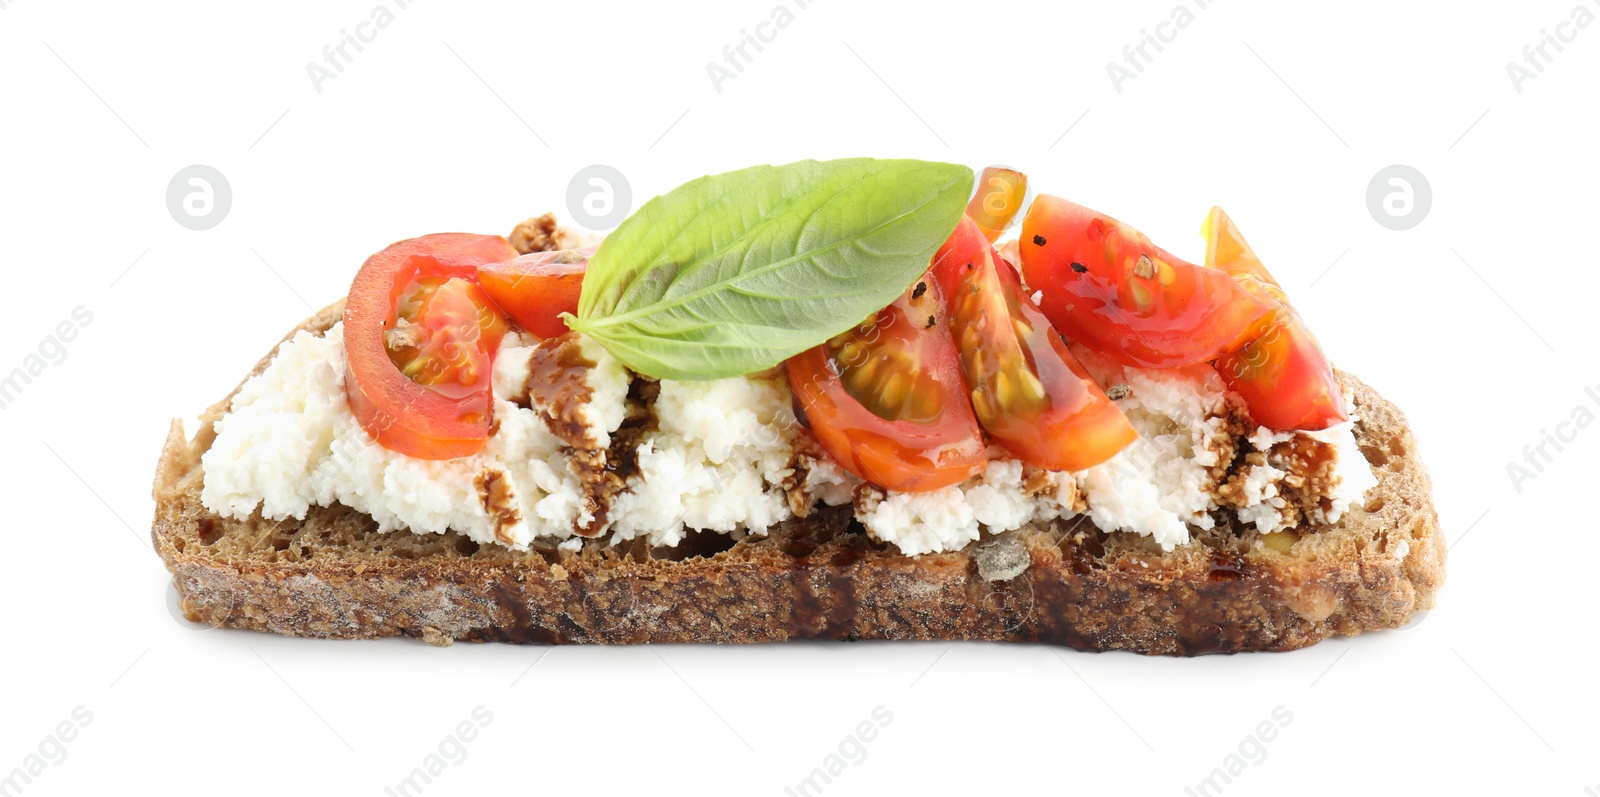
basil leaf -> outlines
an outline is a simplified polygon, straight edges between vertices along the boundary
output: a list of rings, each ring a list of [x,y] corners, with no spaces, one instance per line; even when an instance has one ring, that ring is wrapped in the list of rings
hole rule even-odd
[[[961,217],[974,183],[971,169],[960,165],[909,160],[876,160],[863,158],[757,167],[696,179],[645,204],[605,240],[587,267],[577,317],[565,316],[570,327],[595,339],[634,371],[656,378],[703,380],[750,373],[775,365],[846,330],[892,302],[922,273]]]

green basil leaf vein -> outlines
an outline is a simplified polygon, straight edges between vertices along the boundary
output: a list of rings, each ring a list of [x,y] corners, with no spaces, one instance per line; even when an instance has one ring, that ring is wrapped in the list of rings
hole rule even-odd
[[[756,167],[696,179],[645,204],[606,239],[588,265],[576,318],[567,316],[568,326],[595,339],[634,371],[653,377],[686,380],[722,378],[767,369],[850,328],[897,298],[922,272],[960,219],[972,189],[974,175],[966,166],[911,160],[879,160],[862,158]]]

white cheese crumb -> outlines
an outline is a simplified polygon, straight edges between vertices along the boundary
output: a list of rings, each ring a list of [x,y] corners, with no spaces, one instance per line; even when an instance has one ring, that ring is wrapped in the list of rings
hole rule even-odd
[[[526,387],[530,373],[530,359],[528,355],[539,342],[538,338],[511,330],[503,339],[500,351],[496,356],[492,373],[493,393],[496,397],[509,398],[521,395]]]
[[[343,352],[336,326],[329,341],[304,331],[280,345],[272,364],[261,374],[246,382],[232,400],[232,411],[214,423],[218,436],[201,459],[206,474],[201,497],[208,510],[227,517],[247,517],[259,504],[268,517],[303,519],[308,507],[318,500],[318,489],[309,476],[333,439],[333,417],[347,410],[342,386]]]
[[[205,475],[201,501],[208,509],[226,517],[247,518],[258,506],[266,519],[304,518],[310,506],[341,503],[375,518],[380,530],[408,529],[421,533],[455,530],[480,543],[499,542],[524,550],[537,534],[568,538],[582,502],[582,488],[566,467],[561,445],[538,415],[505,399],[522,389],[530,350],[521,336],[507,336],[497,357],[494,381],[499,429],[479,454],[445,461],[417,460],[382,448],[363,431],[349,410],[344,391],[345,365],[341,322],[319,337],[303,331],[281,346],[269,367],[242,387],[229,414],[216,422],[217,439],[202,458]],[[485,508],[475,480],[487,470],[507,475],[510,503],[520,517],[501,529]]]
[[[676,545],[687,528],[732,532],[738,530],[764,534],[770,526],[792,515],[780,485],[791,473],[796,425],[786,390],[771,381],[738,377],[711,381],[683,382],[663,379],[655,405],[658,430],[649,433],[636,451],[640,473],[627,481],[627,489],[613,500],[611,511],[613,535],[619,541],[647,535],[653,545]]]
[[[1327,514],[1326,523],[1337,523],[1350,508],[1362,506],[1365,492],[1378,484],[1377,478],[1361,451],[1354,435],[1354,425],[1359,420],[1347,398],[1347,421],[1318,432],[1303,433],[1314,438],[1335,445],[1337,452],[1337,469],[1338,479],[1330,496],[1332,507]]]
[[[958,550],[978,538],[980,528],[995,534],[1014,530],[1034,521],[1046,521],[1072,514],[1066,506],[1075,487],[1070,474],[1048,473],[1055,488],[1033,496],[1024,488],[1025,468],[1022,462],[1010,459],[992,459],[981,475],[964,483],[929,492],[913,494],[886,492],[881,499],[858,507],[856,517],[876,539],[896,544],[903,552],[934,552]]]
[[[975,519],[980,523],[996,531],[1012,530],[1034,520],[1036,505],[1022,490],[1022,463],[1014,460],[993,460],[988,463],[982,476],[982,482],[965,491],[964,499],[972,508]]]
[[[895,544],[904,554],[913,555],[934,552],[958,550],[979,537],[979,524],[972,505],[967,502],[959,485],[952,485],[934,491],[915,493],[888,492],[882,499],[857,508],[856,517],[877,539]]]
[[[807,468],[806,477],[802,486],[804,491],[828,506],[839,506],[851,503],[853,499],[854,488],[863,482],[852,474],[845,470],[824,453],[814,457],[806,457],[804,461]]]
[[[579,406],[575,413],[589,429],[598,448],[610,447],[610,435],[618,429],[626,418],[627,406],[626,401],[632,379],[625,366],[600,345],[586,336],[579,336],[579,346],[582,357],[596,365],[585,373],[585,379],[591,393],[589,401]]]
[[[1103,531],[1134,531],[1151,537],[1167,551],[1189,541],[1188,527],[1209,528],[1215,524],[1209,512],[1217,508],[1210,468],[1218,464],[1218,448],[1229,442],[1223,418],[1228,394],[1215,373],[1199,380],[1188,372],[1127,369],[1117,379],[1130,387],[1130,394],[1117,402],[1140,435],[1136,441],[1107,462],[1083,472],[1079,477],[1091,520]]]

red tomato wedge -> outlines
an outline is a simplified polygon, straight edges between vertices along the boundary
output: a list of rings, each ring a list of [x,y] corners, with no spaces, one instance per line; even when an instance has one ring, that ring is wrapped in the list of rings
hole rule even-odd
[[[525,330],[541,338],[552,338],[568,332],[568,328],[560,316],[563,312],[576,314],[584,275],[589,260],[597,249],[590,247],[581,249],[533,253],[504,262],[485,265],[478,269],[478,282],[502,311]]]
[[[1213,207],[1202,225],[1201,234],[1207,244],[1205,263],[1206,267],[1222,269],[1240,281],[1252,278],[1275,287],[1280,285],[1244,239],[1235,224],[1220,207]]]
[[[344,340],[347,359],[346,394],[352,411],[364,430],[385,448],[419,459],[447,459],[477,453],[487,440],[492,410],[491,358],[506,327],[503,319],[474,283],[479,265],[515,258],[516,252],[502,237],[447,233],[401,241],[370,257],[358,272],[347,298],[344,317]]]
[[[1051,195],[1038,195],[1023,222],[1020,249],[1024,282],[1042,295],[1039,303],[1046,317],[1067,337],[1125,364],[1150,368],[1176,367],[1211,360],[1242,345],[1255,324],[1274,309],[1223,272],[1185,262],[1159,248],[1140,232],[1110,217]]]
[[[1219,208],[1212,209],[1201,231],[1207,241],[1206,265],[1226,272],[1257,297],[1275,307],[1275,312],[1253,328],[1251,338],[1243,347],[1216,360],[1215,366],[1231,389],[1243,396],[1255,422],[1275,430],[1319,430],[1347,420],[1343,397],[1331,367],[1313,334],[1229,217]]]
[[[833,459],[858,477],[885,489],[903,492],[929,491],[958,483],[982,472],[987,461],[982,434],[968,400],[955,347],[946,324],[937,288],[927,274],[895,302],[851,330],[789,359],[786,367],[791,388],[812,432]]]
[[[1088,374],[1032,300],[1024,294],[1014,268],[996,255],[978,223],[965,217],[935,257],[931,272],[946,302],[949,322],[973,408],[982,427],[1013,455],[1027,463],[1052,471],[1078,471],[1104,462],[1138,438],[1135,428]]]
[[[977,192],[969,202],[966,213],[979,227],[987,241],[992,243],[1013,224],[1026,200],[1028,179],[1022,172],[999,166],[991,166],[984,169],[977,183]]]

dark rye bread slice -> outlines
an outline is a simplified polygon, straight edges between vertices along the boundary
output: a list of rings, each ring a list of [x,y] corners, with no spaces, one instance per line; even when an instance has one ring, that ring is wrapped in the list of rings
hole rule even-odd
[[[232,396],[209,409],[193,441],[174,420],[155,475],[153,543],[172,575],[186,616],[200,623],[318,638],[419,637],[435,645],[460,640],[546,644],[597,643],[766,642],[793,639],[970,639],[1050,642],[1082,649],[1182,655],[1299,648],[1336,634],[1400,627],[1432,604],[1444,577],[1446,547],[1431,500],[1431,486],[1402,413],[1362,382],[1341,372],[1360,417],[1356,438],[1380,480],[1364,503],[1331,528],[1304,528],[1286,553],[1259,542],[1256,532],[1228,519],[1169,554],[1138,534],[1103,534],[1083,517],[1025,528],[955,552],[908,557],[866,535],[845,507],[786,522],[762,536],[733,543],[724,535],[694,532],[677,548],[654,549],[637,542],[614,547],[591,541],[580,551],[537,550],[523,553],[449,534],[378,533],[372,519],[347,507],[313,508],[305,520],[223,519],[201,505],[201,456],[214,440],[212,422],[228,410]],[[343,306],[334,304],[298,327],[320,333],[339,320]]]

